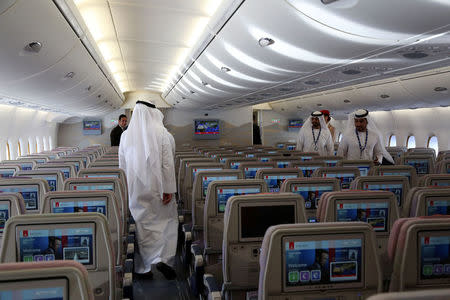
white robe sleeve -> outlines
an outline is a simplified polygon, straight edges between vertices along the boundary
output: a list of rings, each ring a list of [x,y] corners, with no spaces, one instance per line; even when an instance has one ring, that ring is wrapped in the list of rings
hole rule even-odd
[[[124,146],[120,146],[119,144],[119,168],[125,171],[126,173],[126,161],[124,151]],[[124,145],[124,143],[121,144]]]
[[[380,164],[382,163],[383,155],[383,150],[380,144],[380,143],[379,139],[375,145],[374,144],[373,153],[373,157],[377,159]]]
[[[327,138],[325,148],[326,146],[327,155],[329,156],[333,156],[334,154],[334,144],[333,139],[331,133]]]
[[[303,151],[304,147],[304,136],[303,134],[299,134],[297,141],[296,150],[298,151],[300,151],[305,152]]]
[[[345,158],[343,159],[347,159],[348,153],[348,142],[346,138],[344,137],[343,137],[339,145],[337,153],[337,156],[341,156]]]
[[[165,133],[163,136],[162,151],[162,173],[163,193],[170,194],[176,192],[176,185],[174,165],[174,160],[172,151],[172,147],[168,137]]]

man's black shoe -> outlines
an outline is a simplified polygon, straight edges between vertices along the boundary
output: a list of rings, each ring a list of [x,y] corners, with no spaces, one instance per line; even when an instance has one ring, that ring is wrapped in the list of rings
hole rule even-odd
[[[166,264],[161,262],[160,262],[156,264],[156,268],[162,273],[167,280],[173,280],[177,278],[175,270]]]

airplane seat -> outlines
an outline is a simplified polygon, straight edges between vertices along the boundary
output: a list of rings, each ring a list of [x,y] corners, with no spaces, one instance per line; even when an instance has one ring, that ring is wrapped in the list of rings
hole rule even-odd
[[[255,179],[257,172],[258,171],[262,169],[271,169],[276,168],[276,164],[273,162],[267,162],[253,161],[251,162],[243,162],[239,165],[238,169],[243,171],[244,173],[244,178],[247,179]]]
[[[292,162],[288,165],[288,168],[297,168],[301,170],[302,170],[303,176],[304,177],[311,177],[314,171],[319,168],[322,167],[326,167],[325,162],[321,161],[303,160],[302,161]]]
[[[303,197],[305,204],[305,209],[307,220],[310,223],[318,222],[317,215],[317,210],[320,205],[321,200],[324,193],[334,191],[340,191],[340,181],[336,178],[312,178],[306,177],[304,178],[290,178],[285,180],[281,186],[280,192],[292,192],[300,195]]]
[[[292,158],[296,158],[302,161],[310,161],[315,157],[319,156],[320,155],[316,152],[309,152],[295,151],[291,151],[291,154]]]
[[[420,178],[418,186],[450,186],[450,174],[427,174]]]
[[[399,210],[396,197],[392,192],[386,191],[358,191],[353,190],[349,191],[344,191],[330,192],[322,200],[322,209],[318,217],[321,222],[352,222],[359,221],[366,222],[371,225],[375,233],[377,244],[377,249],[385,280],[388,280],[392,271],[387,252],[388,248],[388,241],[391,230],[394,223],[399,217]]]
[[[370,167],[371,169],[374,165],[373,161],[369,160],[342,160],[338,162],[337,166],[342,167],[358,167],[360,171],[360,176],[367,176],[369,173]]]
[[[302,161],[298,158],[294,157],[270,157],[269,160],[271,162],[275,162],[276,164],[276,168],[288,168],[290,164],[293,164],[301,162]]]
[[[76,167],[75,163],[67,162],[63,163],[56,161],[58,160],[53,160],[49,162],[44,164],[40,164],[36,166],[37,171],[38,170],[42,169],[49,170],[51,169],[56,170],[54,169],[59,170],[64,174],[64,180],[69,179],[67,178],[72,178],[76,177],[77,172],[76,171]]]
[[[438,188],[431,188],[421,189],[417,191],[412,199],[408,216],[411,217],[425,216],[440,215],[450,215],[450,211],[448,209],[450,206],[450,187],[442,187]]]
[[[1,251],[3,236],[3,232],[7,221],[10,218],[17,215],[21,215],[26,213],[24,199],[20,193],[6,193],[0,192],[0,249]]]
[[[48,183],[44,179],[34,178],[27,178],[14,177],[6,179],[0,179],[0,192],[7,193],[19,193],[22,195],[25,205],[25,214],[39,214],[45,194],[49,191],[49,187]]]
[[[80,172],[78,171],[85,168],[83,159],[73,157],[65,156],[65,157],[57,159],[50,163],[71,163],[75,164],[75,169],[76,173]]]
[[[436,159],[436,161],[447,160],[445,159],[450,159],[450,150],[445,150],[443,151],[439,151],[438,155]]]
[[[338,162],[344,159],[342,156],[315,156],[311,159],[314,161],[324,161],[326,165],[326,167],[333,167],[337,166]]]
[[[261,249],[258,299],[325,299],[329,298],[344,299],[363,299],[382,291],[382,273],[377,253],[375,235],[372,228],[369,224],[361,222],[343,222],[339,223],[296,224],[271,226],[265,233]]]
[[[207,196],[208,187],[211,182],[218,180],[232,180],[245,179],[242,170],[235,170],[225,169],[223,170],[211,170],[199,171],[194,180],[192,191],[192,211],[191,209],[192,220],[191,224],[187,223],[183,224],[182,229],[183,231],[181,245],[182,243],[182,256],[186,264],[189,265],[191,256],[190,254],[191,244],[195,243],[203,246],[203,211],[205,204],[205,200]]]
[[[269,193],[275,193],[280,192],[281,187],[283,183],[286,179],[295,178],[302,178],[303,174],[301,170],[294,168],[274,168],[270,169],[261,169],[256,172],[255,179],[264,179],[268,187]]]
[[[436,153],[435,149],[431,148],[421,147],[414,147],[416,148],[411,148],[407,149],[406,153],[415,153],[422,154],[424,153],[429,154],[433,154],[435,158],[436,157]]]
[[[259,257],[262,240],[265,232],[270,226],[281,224],[305,223],[306,219],[303,199],[300,195],[291,193],[281,193],[277,194],[261,194],[234,196],[228,200],[224,216],[223,259],[222,263],[223,283],[222,291],[226,299],[247,299],[249,295],[257,291],[259,276]]]
[[[388,191],[392,192],[396,197],[398,207],[400,214],[400,216],[404,216],[403,211],[404,206],[407,201],[407,196],[410,189],[408,178],[405,176],[395,175],[390,176],[372,176],[360,177],[355,180],[351,185],[351,189],[355,190]]]
[[[450,155],[448,158],[444,159],[441,160],[437,162],[435,169],[435,173],[442,174],[450,174]]]
[[[63,190],[64,175],[61,171],[53,169],[46,170],[44,169],[39,169],[34,170],[22,171],[17,171],[14,176],[21,177],[38,178],[45,179],[47,182],[49,186],[49,191],[58,191]]]
[[[401,155],[400,161],[402,165],[409,165],[413,166],[416,170],[417,176],[422,176],[428,174],[434,173],[435,166],[435,155],[432,153],[408,152]]]
[[[448,275],[449,267],[447,263],[450,258],[450,253],[448,249],[450,246],[450,216],[436,216],[427,217],[417,217],[404,220],[398,230],[398,236],[396,240],[391,242],[391,248],[396,250],[391,253],[393,268],[389,289],[390,292],[395,292],[415,290],[447,288],[450,283],[450,279]]]
[[[251,157],[237,156],[236,155],[232,157],[228,157],[225,162],[225,168],[228,169],[238,169],[240,164],[244,162],[256,162],[257,160],[257,158],[253,157],[252,159]],[[222,157],[219,157],[219,162],[221,158],[224,158],[224,156],[220,156]]]
[[[197,289],[201,291],[201,280],[205,272],[211,274],[221,282],[222,274],[222,269],[221,265],[224,221],[223,221],[227,200],[235,195],[262,193],[267,193],[267,186],[264,180],[258,179],[241,179],[239,180],[228,180],[212,181],[208,186],[203,213],[203,245],[193,243],[191,247],[192,259],[194,263],[191,267],[193,274],[193,278],[201,279],[197,281]]]
[[[268,162],[273,158],[282,158],[281,154],[275,153],[260,152],[256,154],[255,155],[254,157],[259,161],[264,162]]]
[[[0,165],[19,165],[21,170],[31,170],[35,169],[37,165],[35,160],[31,159],[22,159],[20,160],[2,160],[0,163]]]
[[[13,177],[15,173],[21,169],[20,165],[9,164],[7,165],[2,165],[0,162],[0,179],[3,179]]]
[[[95,160],[88,165],[88,168],[119,168],[119,162],[118,160],[108,161],[101,161]]]
[[[444,300],[448,299],[448,295],[450,295],[450,289],[437,289],[435,290],[424,290],[408,292],[399,292],[383,293],[371,296],[366,300]]]
[[[8,220],[4,233],[4,241],[0,256],[0,263],[27,262],[53,260],[74,260],[83,264],[87,269],[89,278],[94,294],[94,299],[103,300],[119,299],[122,295],[120,289],[123,284],[124,292],[128,293],[131,282],[125,276],[124,283],[118,281],[121,279],[115,268],[115,258],[111,236],[105,216],[99,213],[74,213],[72,214],[49,214],[16,216]]]
[[[408,179],[410,187],[412,187],[416,186],[418,182],[416,169],[412,166],[408,165],[384,165],[380,166],[376,166],[372,167],[369,171],[369,176],[390,176],[395,175],[406,176]]]
[[[360,173],[359,168],[355,167],[339,167],[325,167],[317,169],[313,172],[312,177],[333,178],[338,178],[340,181],[341,190],[351,189],[350,188],[351,183],[357,178],[360,177]]]
[[[44,262],[22,263],[6,263],[0,264],[0,299],[57,299],[80,300],[94,300],[94,294],[88,277],[88,273],[85,267],[79,263],[74,261],[48,261]]]

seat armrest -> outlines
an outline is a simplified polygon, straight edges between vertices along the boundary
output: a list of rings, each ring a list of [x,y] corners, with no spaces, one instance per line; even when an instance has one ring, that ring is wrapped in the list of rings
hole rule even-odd
[[[123,287],[123,297],[126,298],[133,299],[133,267],[134,263],[132,259],[127,259],[125,262],[124,266]]]
[[[183,224],[182,226],[182,230],[184,234],[185,239],[185,243],[186,242],[192,241],[192,225],[190,224]]]
[[[184,224],[184,216],[183,215],[179,215],[178,218],[180,224]]]
[[[210,300],[219,300],[222,298],[221,293],[221,288],[212,274],[204,274],[203,279],[203,283],[205,288],[205,292],[207,295],[207,299]]]
[[[195,244],[194,244],[192,245],[191,246],[191,252],[194,258],[194,267],[196,268],[204,266],[203,253],[202,249],[199,245]]]
[[[127,246],[127,250],[126,255],[127,259],[134,259],[135,245],[134,243],[128,243]]]

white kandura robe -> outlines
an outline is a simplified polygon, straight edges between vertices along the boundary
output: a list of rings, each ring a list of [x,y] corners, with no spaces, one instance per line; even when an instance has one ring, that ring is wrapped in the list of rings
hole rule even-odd
[[[141,146],[131,144],[127,142],[127,136],[132,133],[131,128],[123,133],[119,151],[120,168],[126,172],[129,189],[129,204],[131,213],[136,223],[136,231],[138,250],[135,255],[135,272],[140,273],[145,273],[151,270],[151,265],[160,262],[172,265],[176,252],[178,232],[178,221],[177,204],[174,197],[169,204],[165,205],[162,202],[162,193],[172,194],[176,192],[176,183],[175,179],[173,149],[170,140],[162,125],[158,128],[153,128],[157,143],[155,147],[157,153],[149,155],[157,155],[161,166],[159,175],[157,168],[150,168],[148,161],[142,161],[138,166],[141,172],[148,172],[147,177],[149,182],[143,182],[141,177],[137,171],[132,168],[129,162],[134,159],[133,154],[133,147]],[[152,182],[162,182],[161,188],[156,184],[152,184]]]
[[[317,146],[318,150],[315,150],[315,146],[311,130],[303,130],[298,134],[297,145],[296,150],[304,152],[318,152],[322,156],[329,156],[334,154],[334,144],[331,135],[328,130],[322,130],[319,138],[317,142]],[[320,129],[314,129],[315,139],[319,134]]]
[[[343,156],[345,160],[372,160],[377,159],[381,164],[383,157],[383,150],[381,145],[379,139],[378,135],[373,132],[369,130],[368,135],[366,148],[361,152],[359,146],[358,140],[355,132],[349,136],[343,136],[338,149],[337,156]],[[358,132],[360,138],[361,146],[364,146],[366,133],[364,132]]]

